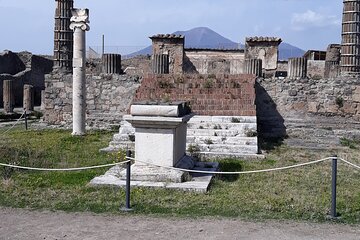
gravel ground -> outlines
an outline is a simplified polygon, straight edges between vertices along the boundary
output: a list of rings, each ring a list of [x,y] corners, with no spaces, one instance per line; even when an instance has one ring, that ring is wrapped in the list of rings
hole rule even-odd
[[[294,240],[313,239],[322,239],[330,240],[334,239],[360,240],[360,226],[354,226],[335,224],[321,224],[286,221],[279,221],[251,222],[233,219],[204,218],[196,219],[170,218],[157,218],[140,216],[124,215],[98,215],[90,213],[72,213],[41,211],[33,211],[18,209],[0,208],[0,239],[112,239],[197,239],[242,239],[273,240],[290,239]]]

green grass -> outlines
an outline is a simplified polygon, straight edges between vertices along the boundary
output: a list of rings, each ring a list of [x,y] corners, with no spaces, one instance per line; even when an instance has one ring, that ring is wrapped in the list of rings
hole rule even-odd
[[[321,164],[279,172],[242,175],[230,175],[218,176],[213,180],[209,192],[205,194],[159,189],[132,188],[131,202],[134,209],[133,214],[146,214],[166,216],[189,216],[193,217],[210,216],[237,217],[255,219],[288,219],[318,221],[325,221],[330,209],[330,196],[331,166],[330,161]],[[64,173],[24,171],[12,171],[6,179],[0,180],[0,205],[10,207],[74,211],[108,212],[117,213],[125,200],[124,190],[110,187],[93,188],[87,185],[92,178],[104,173],[107,169],[78,172]],[[29,166],[44,167],[75,167],[109,163],[119,160],[122,156],[99,153],[99,149],[107,146],[112,136],[110,132],[93,132],[84,137],[72,137],[69,131],[57,130],[30,131],[26,132],[20,129],[16,129],[5,136],[0,136],[0,148],[1,162],[13,162]],[[219,160],[222,171],[241,171],[270,168],[289,165],[318,159],[336,154],[360,165],[358,147],[329,152],[311,152],[292,148],[282,145],[269,150],[266,160],[257,160],[247,161],[235,159],[225,159]],[[341,223],[360,223],[360,172],[339,163],[338,188],[338,211],[341,215]],[[4,174],[3,167],[0,173]]]

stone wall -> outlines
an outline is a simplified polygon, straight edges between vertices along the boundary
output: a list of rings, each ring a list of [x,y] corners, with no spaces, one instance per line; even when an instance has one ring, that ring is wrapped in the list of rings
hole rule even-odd
[[[256,86],[256,102],[259,132],[262,136],[269,137],[280,137],[286,135],[286,121],[296,118],[301,119],[323,116],[330,120],[334,116],[356,121],[360,121],[360,82],[356,79],[349,79],[339,78],[334,80],[320,79],[322,80],[307,79],[291,80],[287,79],[283,80],[277,79],[258,79]]]
[[[187,73],[214,74],[239,74],[243,73],[244,61],[245,57],[244,50],[218,50],[196,49],[185,49],[186,60],[190,62],[187,65],[185,62],[184,71]]]
[[[98,75],[90,74],[86,74],[87,98],[87,104],[86,111],[87,127],[104,128],[108,128],[112,125],[118,125],[126,112],[129,108],[136,90],[140,85],[141,79],[136,76],[109,74],[102,74]],[[54,72],[46,76],[46,80],[44,121],[50,124],[69,125],[72,123],[72,74],[65,75],[61,73]]]
[[[325,70],[325,61],[315,60],[308,60],[307,63],[307,76],[311,78],[317,79],[321,79],[324,78]]]
[[[135,101],[175,101],[181,100],[190,101],[192,110],[198,115],[221,116],[256,116],[255,101],[255,91],[254,87],[255,81],[255,75],[242,74],[240,75],[153,75],[149,75],[144,78],[140,88],[136,91]]]

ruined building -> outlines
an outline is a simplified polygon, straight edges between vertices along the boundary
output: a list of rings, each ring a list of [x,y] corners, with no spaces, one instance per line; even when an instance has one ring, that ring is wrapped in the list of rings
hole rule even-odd
[[[61,68],[65,70],[72,71],[73,46],[73,33],[70,27],[70,19],[72,15],[73,4],[73,0],[56,0],[57,4],[55,15],[54,41],[54,68]]]

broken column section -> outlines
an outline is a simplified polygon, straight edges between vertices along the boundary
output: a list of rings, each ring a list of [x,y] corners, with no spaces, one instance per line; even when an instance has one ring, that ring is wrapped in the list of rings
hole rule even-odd
[[[288,77],[294,79],[299,79],[306,78],[307,74],[307,59],[303,58],[289,58],[288,65]]]
[[[244,68],[244,73],[249,74],[253,74],[257,76],[257,77],[261,77],[262,75],[262,60],[260,59],[245,59]]]
[[[110,74],[120,74],[122,73],[121,64],[121,55],[119,54],[103,54],[102,59],[102,69],[103,73]]]
[[[14,109],[15,102],[14,91],[13,80],[4,80],[3,83],[3,96],[4,110],[6,114],[8,114],[13,113]]]
[[[169,55],[167,54],[154,54],[153,57],[152,61],[152,65],[153,73],[156,74],[169,74]]]
[[[23,103],[23,107],[25,111],[30,112],[34,110],[34,95],[33,86],[31,85],[25,84],[24,87]]]
[[[85,67],[86,59],[86,33],[90,28],[88,24],[89,22],[89,9],[74,9],[70,27],[74,32],[74,39],[73,62],[73,130],[72,135],[84,135],[85,131],[86,91]]]

